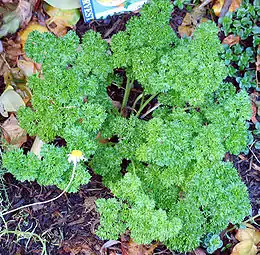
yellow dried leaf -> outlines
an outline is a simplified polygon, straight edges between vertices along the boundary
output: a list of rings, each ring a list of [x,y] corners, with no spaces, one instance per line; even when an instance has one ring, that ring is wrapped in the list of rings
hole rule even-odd
[[[45,10],[50,17],[46,22],[47,26],[51,32],[52,31],[55,35],[60,36],[64,36],[67,32],[67,27],[73,28],[73,26],[77,23],[80,18],[80,13],[78,9],[64,10],[53,7],[46,4],[45,6]]]
[[[219,17],[221,10],[224,4],[224,0],[216,0],[215,3],[212,8],[213,9],[216,16]]]
[[[251,240],[256,246],[260,241],[260,232],[252,226],[252,228],[247,227],[246,229],[238,229],[237,233],[236,234],[235,238],[240,241],[249,240]]]
[[[178,27],[178,31],[181,37],[187,36],[191,36],[195,29],[198,24],[209,20],[203,17],[206,13],[206,9],[205,8],[201,8],[198,6],[194,8],[193,9],[191,13],[186,13],[186,14],[181,25]]]
[[[216,0],[212,8],[214,11],[215,15],[219,17],[221,10],[224,4],[225,0]],[[240,7],[242,0],[232,0],[232,2],[229,8],[229,12],[233,12],[238,8]]]
[[[187,36],[191,36],[194,30],[194,28],[195,27],[191,26],[182,25],[178,27],[178,31],[180,35],[182,38],[186,35]]]
[[[252,240],[248,239],[249,240],[245,240],[235,245],[231,254],[232,255],[256,255],[257,253],[257,248],[254,244]]]
[[[192,18],[190,13],[186,13],[186,14],[182,22],[182,26],[192,25]]]
[[[24,48],[24,45],[27,39],[30,32],[35,31],[44,32],[48,32],[49,30],[48,31],[47,27],[41,25],[36,22],[32,22],[34,21],[30,22],[28,26],[22,31],[18,34],[20,34],[21,43]]]

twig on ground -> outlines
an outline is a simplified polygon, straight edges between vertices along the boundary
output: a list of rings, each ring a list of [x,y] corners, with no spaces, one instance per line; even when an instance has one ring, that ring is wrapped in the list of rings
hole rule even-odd
[[[230,6],[232,2],[232,0],[227,0],[225,1],[220,13],[219,18],[224,17],[228,11]]]
[[[199,7],[201,10],[203,8],[211,2],[213,0],[205,0]]]

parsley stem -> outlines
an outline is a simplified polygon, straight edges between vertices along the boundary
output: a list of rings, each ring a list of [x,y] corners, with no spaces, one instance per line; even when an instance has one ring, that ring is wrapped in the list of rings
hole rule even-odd
[[[129,78],[128,80],[127,78],[127,81],[125,91],[123,100],[121,108],[121,113],[122,115],[123,111],[125,108],[127,104],[130,93],[132,87],[132,83]]]
[[[160,93],[157,93],[157,94],[150,96],[150,98],[143,103],[140,107],[136,115],[136,117],[140,117],[139,116],[145,107]]]
[[[140,94],[136,99],[132,107],[134,110],[136,106],[136,105],[139,100],[143,98],[143,94]],[[142,104],[142,103],[141,102],[141,104]]]

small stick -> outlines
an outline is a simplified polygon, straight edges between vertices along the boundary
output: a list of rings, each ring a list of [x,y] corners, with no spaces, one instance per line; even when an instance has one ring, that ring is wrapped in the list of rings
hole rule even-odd
[[[220,13],[219,18],[224,17],[228,11],[230,6],[232,2],[232,0],[227,0],[225,1]]]
[[[145,118],[148,114],[152,112],[156,109],[162,104],[159,103],[157,104],[153,107],[150,109],[139,118],[141,119]]]
[[[260,162],[255,154],[251,148],[252,147],[248,147],[251,152],[257,161],[259,164]]]
[[[205,0],[199,7],[201,10],[203,8],[211,2],[213,0]]]
[[[10,66],[3,55],[1,54],[0,54],[3,60],[7,66],[10,71],[11,69],[11,67]]]

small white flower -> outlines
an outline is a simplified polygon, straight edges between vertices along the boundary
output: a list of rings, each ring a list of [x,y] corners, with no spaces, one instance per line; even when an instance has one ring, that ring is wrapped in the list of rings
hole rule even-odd
[[[74,164],[75,165],[82,160],[86,160],[85,159],[83,155],[82,151],[78,150],[74,150],[69,154],[68,155],[68,161],[69,163],[73,162]]]

